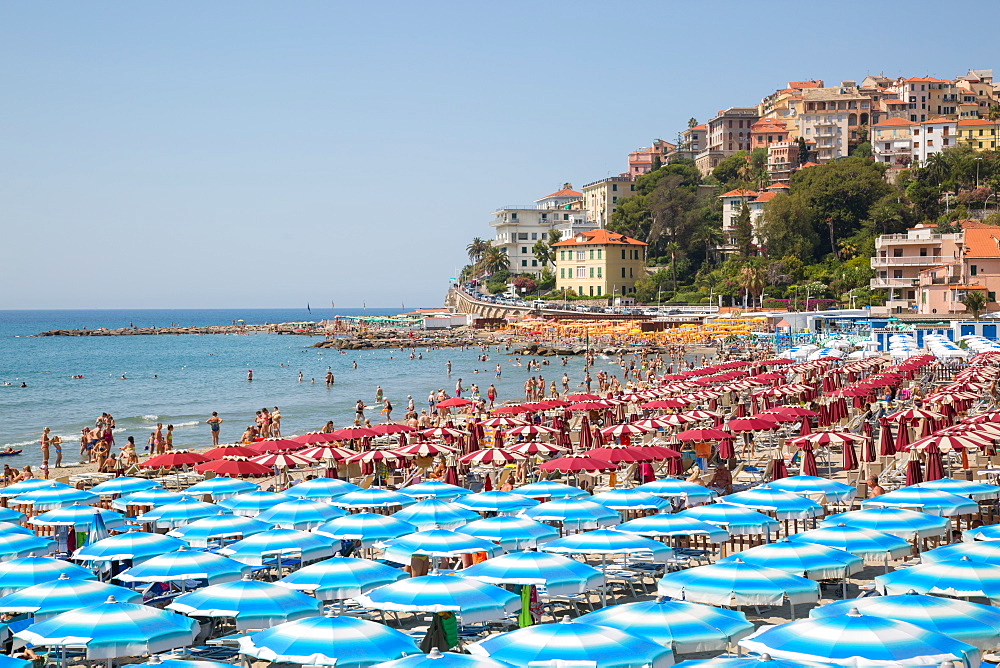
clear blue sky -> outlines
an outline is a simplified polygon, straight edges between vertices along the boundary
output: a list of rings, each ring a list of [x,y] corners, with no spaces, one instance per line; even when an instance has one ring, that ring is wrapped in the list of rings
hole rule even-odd
[[[657,137],[672,140],[691,115],[703,121],[718,109],[753,103],[791,79],[861,80],[866,74],[956,76],[971,68],[1000,68],[995,41],[961,17],[998,16],[995,3],[865,2],[441,2],[226,1],[196,2],[28,2],[0,1],[0,219],[3,225],[0,308],[279,307],[336,302],[337,306],[437,306],[472,236],[490,237],[489,212],[498,205],[533,201],[569,181],[576,186],[625,170],[627,153]]]

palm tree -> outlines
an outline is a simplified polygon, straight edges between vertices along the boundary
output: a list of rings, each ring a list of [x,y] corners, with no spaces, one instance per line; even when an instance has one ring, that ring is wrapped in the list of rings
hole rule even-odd
[[[752,307],[753,298],[759,299],[763,292],[766,282],[766,278],[764,268],[749,265],[742,268],[739,275],[744,288],[751,297],[750,303]]]
[[[980,314],[985,310],[988,300],[986,292],[982,290],[968,290],[961,302],[973,316],[975,320],[979,320]]]
[[[695,233],[695,241],[699,243],[703,243],[705,247],[706,258],[711,257],[711,252],[713,248],[722,244],[724,240],[724,236],[722,230],[718,226],[711,224],[704,224],[699,227]]]
[[[499,271],[507,270],[509,267],[509,259],[505,248],[495,246],[488,244],[482,254],[477,265],[483,275],[490,275]]]
[[[471,264],[477,264],[482,257],[485,250],[490,244],[489,242],[477,237],[476,236],[466,248]]]

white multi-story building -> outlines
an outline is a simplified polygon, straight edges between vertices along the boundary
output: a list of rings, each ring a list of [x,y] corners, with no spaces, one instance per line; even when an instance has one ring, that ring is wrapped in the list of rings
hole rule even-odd
[[[586,215],[586,220],[598,227],[603,228],[607,226],[620,200],[635,194],[634,178],[626,174],[607,178],[587,184],[583,188],[583,205]]]
[[[848,113],[844,111],[804,111],[798,115],[799,131],[812,153],[811,160],[820,164],[848,155],[848,142],[850,135]]]
[[[581,193],[565,188],[537,200],[535,204],[521,205],[505,205],[494,211],[494,218],[490,225],[496,229],[494,245],[504,248],[509,258],[509,270],[513,273],[528,273],[539,274],[544,267],[539,263],[533,252],[534,245],[539,241],[548,241],[552,230],[560,230],[563,239],[594,229],[597,225],[587,221],[586,212],[582,209]]]
[[[939,153],[948,148],[954,147],[957,143],[957,120],[950,120],[943,118],[934,118],[912,127],[912,154],[913,162],[920,165],[925,164],[928,158],[935,153]]]

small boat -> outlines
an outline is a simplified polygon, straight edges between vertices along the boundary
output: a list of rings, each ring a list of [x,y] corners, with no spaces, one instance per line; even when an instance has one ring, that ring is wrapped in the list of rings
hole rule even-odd
[[[19,455],[24,451],[19,449],[19,450],[4,451],[0,450],[0,456],[14,456]]]

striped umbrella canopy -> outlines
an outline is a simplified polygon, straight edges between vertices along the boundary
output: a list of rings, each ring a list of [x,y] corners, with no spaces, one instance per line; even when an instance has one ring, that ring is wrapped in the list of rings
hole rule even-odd
[[[400,488],[398,491],[409,496],[418,497],[431,497],[449,500],[465,495],[472,494],[471,490],[444,482],[436,481],[425,481],[404,487]]]
[[[501,427],[528,426],[530,423],[523,419],[506,416],[500,416],[496,417],[490,418],[478,423],[485,427],[494,428]]]
[[[221,514],[229,514],[227,509],[218,505],[190,499],[155,507],[136,518],[136,522],[152,524],[157,529],[164,528],[171,529],[182,526],[203,518]]]
[[[150,488],[128,494],[120,497],[112,501],[112,507],[117,510],[122,511],[127,511],[129,506],[149,506],[153,507],[192,498],[184,494],[172,492],[159,488]]]
[[[125,518],[121,513],[85,505],[71,505],[45,512],[30,518],[29,523],[38,526],[72,526],[85,531],[95,524],[95,518],[99,516],[105,527],[111,529],[116,529],[125,525]]]
[[[200,473],[207,473],[211,472],[219,476],[224,476],[234,478],[254,477],[259,478],[274,475],[274,470],[270,467],[249,460],[249,458],[236,456],[227,456],[219,460],[216,460],[197,465],[194,469]]]
[[[949,493],[969,498],[976,501],[997,498],[1000,494],[1000,486],[969,481],[946,478],[919,483],[912,487]]]
[[[244,493],[258,490],[260,486],[248,481],[225,477],[217,477],[201,481],[185,489],[186,494],[199,496],[209,495],[217,502]]]
[[[981,526],[963,531],[963,540],[967,542],[978,541],[995,541],[1000,540],[1000,524]]]
[[[436,557],[451,557],[482,552],[492,556],[499,551],[499,546],[489,541],[469,535],[446,530],[427,530],[384,541],[384,558],[399,563],[408,563],[413,554],[418,554]]]
[[[519,513],[522,509],[538,505],[539,501],[517,494],[495,490],[466,495],[455,500],[454,504],[462,508],[479,512],[493,512],[505,514]]]
[[[86,646],[86,659],[104,659],[153,653],[191,645],[200,626],[194,621],[172,612],[138,604],[120,602],[110,596],[104,603],[62,613],[46,620],[34,623],[14,636],[34,646],[56,647],[67,646]]]
[[[17,524],[6,522],[0,522],[0,535],[7,534],[18,534],[34,536],[35,535],[33,530]]]
[[[947,532],[950,525],[949,519],[922,512],[898,508],[885,507],[851,511],[829,516],[820,523],[820,527],[843,525],[887,533],[911,541],[934,536],[944,536]]]
[[[523,454],[495,447],[490,448],[485,448],[459,457],[457,461],[472,466],[503,466],[528,459],[528,455]]]
[[[532,436],[558,433],[560,429],[541,425],[526,425],[522,426],[517,426],[511,429],[506,432],[507,436],[515,437],[523,435],[526,436]]]
[[[840,617],[855,608],[863,614],[906,622],[969,644],[982,649],[994,649],[1000,630],[1000,612],[996,608],[960,600],[920,594],[912,591],[905,594],[886,596],[875,596],[835,602],[815,608],[809,612],[811,618]]]
[[[344,461],[349,464],[372,464],[399,461],[406,458],[390,449],[373,449],[367,451],[358,453],[347,458]]]
[[[817,580],[844,578],[862,570],[864,566],[864,559],[843,550],[811,543],[791,542],[786,539],[778,542],[753,547],[740,552],[736,555],[724,558],[720,562],[732,561],[738,558],[748,563],[774,568],[810,579]]]
[[[244,564],[214,553],[190,550],[182,548],[177,551],[153,557],[140,564],[126,570],[117,576],[118,580],[126,582],[169,582],[189,580],[206,580],[211,585],[237,580],[250,572],[250,567]]]
[[[766,628],[752,636],[738,641],[739,645],[752,651],[782,658],[827,662],[845,666],[935,665],[945,661],[959,660],[968,667],[979,665],[979,653],[976,647],[906,622],[859,613],[855,607],[844,614],[833,617],[808,618]]]
[[[664,563],[674,556],[673,550],[657,541],[632,533],[609,529],[601,529],[564,536],[545,543],[539,549],[548,552],[567,554],[599,554],[603,555],[637,553],[651,553],[654,562]]]
[[[393,517],[370,513],[359,513],[349,515],[326,522],[315,529],[315,533],[340,540],[358,540],[363,548],[371,547],[374,543],[400,537],[417,531],[416,527]]]
[[[309,466],[314,464],[314,461],[307,457],[302,456],[296,453],[286,452],[270,452],[254,457],[250,458],[250,461],[256,463],[266,466],[277,468],[293,468],[299,466]]]
[[[172,659],[168,658],[164,659],[159,655],[155,655],[150,657],[147,662],[129,665],[136,666],[166,668],[230,668],[232,664],[210,661],[194,660]]]
[[[253,565],[262,565],[266,559],[290,556],[299,558],[303,563],[331,556],[336,550],[333,539],[327,536],[290,529],[274,528],[250,536],[219,549],[219,553],[223,554],[243,563]]]
[[[539,521],[557,521],[562,523],[565,528],[584,529],[612,526],[621,523],[621,517],[619,513],[603,505],[589,500],[578,498],[560,498],[523,510],[523,516]]]
[[[707,540],[712,543],[721,543],[729,540],[730,534],[724,529],[710,523],[684,516],[672,514],[661,513],[647,516],[627,521],[617,526],[617,530],[638,534],[644,536],[656,536],[660,537],[675,536],[703,535],[707,536]]]
[[[825,510],[821,505],[805,497],[792,493],[766,487],[757,487],[725,496],[720,502],[739,506],[750,509],[758,509],[772,511],[778,519],[805,519],[814,518],[824,514]]]
[[[567,557],[541,552],[516,552],[493,558],[458,571],[457,575],[493,584],[534,585],[543,585],[549,594],[557,596],[579,594],[604,585],[604,577],[600,570]]]
[[[62,560],[46,557],[25,557],[0,563],[0,596],[38,584],[50,582],[64,574],[73,580],[86,579],[96,579],[95,574],[90,570]]]
[[[840,524],[835,525],[831,525],[794,534],[788,537],[790,541],[813,543],[841,549],[867,560],[885,560],[903,557],[909,554],[912,548],[906,540],[883,532]]]
[[[434,574],[405,579],[373,589],[365,594],[355,597],[355,601],[365,608],[403,612],[454,612],[460,615],[465,624],[502,618],[521,609],[521,597],[496,586],[468,578],[449,575]]]
[[[88,505],[100,501],[99,495],[83,490],[73,488],[47,487],[20,494],[9,501],[13,505],[30,505],[36,511],[44,511],[76,504]]]
[[[699,520],[725,528],[732,535],[763,535],[779,529],[779,523],[767,515],[733,504],[715,503],[685,509],[679,512],[678,516]]]
[[[224,444],[212,448],[202,453],[207,457],[214,459],[219,459],[232,456],[245,457],[249,458],[260,454],[256,449],[240,444]]]
[[[774,659],[767,653],[760,655],[749,655],[739,656],[725,655],[716,658],[697,660],[687,660],[676,663],[674,667],[685,668],[831,668],[834,664],[809,661],[782,659]]]
[[[587,492],[579,488],[552,481],[539,481],[521,486],[515,489],[515,493],[521,496],[534,499],[539,499],[543,498],[554,499],[589,496]]]
[[[433,457],[439,455],[448,455],[456,453],[456,449],[443,444],[426,441],[419,442],[393,449],[392,452],[407,458],[414,457]]]
[[[619,488],[596,494],[592,497],[593,501],[614,510],[641,510],[650,509],[658,510],[670,509],[671,503],[662,498],[637,489]]]
[[[315,461],[319,461],[324,460],[341,462],[357,454],[357,451],[351,449],[324,444],[319,446],[307,448],[297,452],[296,455]]]
[[[423,531],[433,529],[443,529],[452,530],[479,518],[478,513],[462,508],[443,500],[435,498],[427,498],[392,514],[392,517],[416,526],[418,531]]]
[[[160,483],[146,478],[130,477],[120,477],[104,481],[92,487],[89,491],[95,494],[102,495],[118,495],[129,494],[149,489],[160,487]]]
[[[36,622],[64,612],[101,604],[111,596],[126,603],[142,603],[142,594],[126,588],[89,579],[71,579],[65,572],[56,579],[34,585],[6,595],[0,598],[0,612],[11,613],[27,613],[33,615]]]
[[[10,485],[0,489],[0,497],[4,498],[13,497],[26,493],[46,488],[72,489],[71,485],[53,480],[31,478],[26,480]]]
[[[330,500],[361,489],[360,487],[344,480],[333,478],[317,478],[297,483],[284,492],[291,496],[317,500]]]
[[[696,567],[685,570],[667,573],[658,581],[658,593],[664,596],[714,605],[781,605],[786,598],[793,604],[816,602],[819,597],[819,585],[815,581],[777,569],[747,563],[738,558],[731,561]]]
[[[673,664],[673,654],[670,649],[612,628],[572,621],[567,616],[560,623],[536,625],[492,636],[466,647],[471,654],[485,656],[517,666],[542,665],[595,665],[604,668],[665,668]]]
[[[201,453],[183,449],[169,451],[158,455],[154,455],[139,464],[140,467],[147,468],[173,468],[202,463],[213,459]]]
[[[924,489],[913,487],[904,487],[861,502],[863,509],[874,507],[889,507],[918,509],[926,513],[947,517],[959,515],[975,514],[979,512],[978,504],[965,497],[929,489]]]
[[[643,601],[610,606],[585,614],[579,618],[579,622],[616,629],[654,643],[667,646],[677,652],[725,651],[729,645],[753,632],[754,626],[742,612],[716,608],[691,602],[658,598],[654,601]]]
[[[313,592],[314,597],[322,601],[339,600],[353,598],[374,588],[400,580],[407,576],[402,570],[390,567],[370,560],[345,557],[333,557],[297,570],[275,583],[276,584],[293,590]]]
[[[318,500],[298,499],[291,500],[280,503],[265,510],[256,516],[257,520],[285,529],[310,530],[332,519],[345,516],[347,513],[339,508]]]
[[[0,521],[7,522],[13,524],[23,524],[27,515],[24,514],[5,507],[0,507]]]
[[[481,656],[473,656],[465,654],[445,653],[440,652],[438,648],[432,648],[428,654],[418,654],[387,662],[376,664],[375,668],[511,668],[511,664],[505,663]]]
[[[880,591],[887,594],[904,594],[911,590],[925,594],[938,594],[957,597],[979,596],[994,600],[1000,599],[1000,566],[975,561],[965,556],[959,558],[945,561],[923,563],[876,577],[875,584]]]
[[[332,612],[324,616],[301,619],[281,624],[260,632],[239,638],[240,653],[266,661],[295,663],[305,666],[335,666],[339,668],[367,668],[377,663],[419,653],[416,642],[412,637],[382,624],[346,616],[333,616]]]
[[[524,455],[534,455],[538,454],[551,455],[564,452],[565,448],[555,444],[536,441],[525,441],[512,444],[507,449],[513,452]]]
[[[683,497],[689,506],[709,502],[716,496],[715,492],[701,485],[677,479],[666,478],[639,485],[636,489],[663,497]]]
[[[822,503],[847,503],[857,495],[857,489],[850,485],[820,477],[799,475],[787,477],[767,483],[767,487],[797,494]]]
[[[285,502],[293,500],[292,496],[282,493],[269,492],[264,490],[256,490],[239,494],[219,502],[219,505],[237,515],[248,517],[255,517],[263,511]]]
[[[224,539],[241,538],[265,531],[273,527],[269,524],[252,518],[225,514],[221,514],[204,518],[167,532],[168,536],[184,540],[193,547],[203,548],[208,547],[212,541]]]
[[[175,551],[187,545],[185,542],[176,538],[153,533],[138,531],[130,531],[125,533],[107,537],[78,549],[73,554],[72,559],[80,561],[97,562],[130,560],[137,561]]]
[[[383,508],[397,506],[405,507],[415,502],[413,497],[391,490],[373,487],[350,492],[332,499],[331,503],[343,508]]]
[[[533,547],[559,536],[559,531],[550,525],[523,517],[498,516],[477,520],[455,529],[455,531],[498,543],[506,550],[518,550]]]
[[[55,541],[30,534],[16,533],[0,534],[0,561],[8,561],[22,557],[35,556],[42,556],[54,551],[57,546]]]
[[[247,576],[240,580],[212,585],[181,595],[168,605],[167,609],[195,617],[234,618],[237,630],[265,629],[292,620],[315,616],[319,611],[320,603],[315,599],[285,587],[270,583],[253,580]]]

